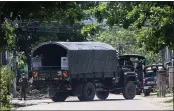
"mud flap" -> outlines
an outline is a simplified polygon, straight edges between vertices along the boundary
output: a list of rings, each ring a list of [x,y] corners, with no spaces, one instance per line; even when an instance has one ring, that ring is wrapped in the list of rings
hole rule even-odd
[[[72,92],[73,96],[81,96],[82,94],[83,85],[81,84],[77,85],[77,86],[73,88]]]
[[[54,97],[54,96],[56,93],[57,92],[56,89],[50,89],[48,90],[49,96],[50,98]]]

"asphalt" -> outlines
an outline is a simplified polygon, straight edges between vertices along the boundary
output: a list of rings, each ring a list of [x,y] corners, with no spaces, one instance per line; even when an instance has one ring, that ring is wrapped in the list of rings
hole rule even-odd
[[[23,106],[15,109],[16,110],[173,110],[173,105],[166,106],[162,104],[163,102],[161,101],[165,99],[161,98],[155,99],[157,97],[152,96],[148,97],[143,97],[142,95],[138,95],[132,100],[125,100],[122,95],[116,95],[110,94],[107,100],[102,101],[95,97],[94,101],[82,102],[77,99],[77,97],[70,97],[64,102],[52,102],[52,100],[48,99],[40,99],[21,101],[17,100],[13,100],[14,103],[17,103],[22,105]]]

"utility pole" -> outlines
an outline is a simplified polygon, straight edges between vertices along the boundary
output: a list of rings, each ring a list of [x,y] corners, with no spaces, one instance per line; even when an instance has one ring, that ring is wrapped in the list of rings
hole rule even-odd
[[[14,80],[13,93],[13,97],[16,97],[16,91],[17,93],[16,89],[16,85],[17,79],[16,81],[17,73],[17,57],[16,46],[14,46],[13,53],[13,69],[15,73],[14,74]],[[16,44],[16,37],[14,37],[14,44]]]
[[[13,26],[15,28],[15,32],[16,32],[15,36],[13,40],[14,44],[13,55],[13,69],[15,73],[14,74],[14,78],[13,91],[13,98],[15,98],[17,93],[16,87],[17,77],[16,79],[17,75],[18,71],[17,72],[18,67],[18,63],[17,50],[16,44],[17,38],[17,31],[18,25],[17,21],[14,21]]]
[[[123,51],[123,47],[125,50],[127,55],[128,54],[129,54],[130,51],[129,50],[130,43],[126,42],[128,43],[124,43],[120,42],[119,41],[118,46],[119,55],[122,55]]]
[[[118,45],[119,57],[122,53],[122,50],[123,46],[121,42],[119,42]]]
[[[129,54],[129,49],[128,51],[129,47],[129,43],[125,43],[126,54]]]
[[[172,65],[173,68],[174,64],[174,50],[172,50],[172,55],[171,53],[172,57],[172,61],[171,59]]]
[[[167,48],[161,50],[162,61],[162,64],[165,65],[164,63],[165,61],[165,57],[166,49]]]

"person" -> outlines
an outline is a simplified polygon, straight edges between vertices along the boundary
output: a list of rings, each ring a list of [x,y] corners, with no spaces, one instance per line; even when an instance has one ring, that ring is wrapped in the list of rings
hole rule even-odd
[[[22,73],[22,76],[19,80],[19,81],[21,88],[21,101],[22,99],[26,100],[26,92],[28,87],[28,83],[25,73]]]

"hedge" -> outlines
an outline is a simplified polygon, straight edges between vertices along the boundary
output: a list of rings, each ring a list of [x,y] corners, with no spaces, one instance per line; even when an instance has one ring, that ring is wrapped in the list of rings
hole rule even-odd
[[[13,86],[13,80],[14,74],[10,67],[8,66],[1,66],[0,69],[0,110],[6,109],[10,109],[11,106],[10,103],[11,98],[10,100],[11,91]]]

